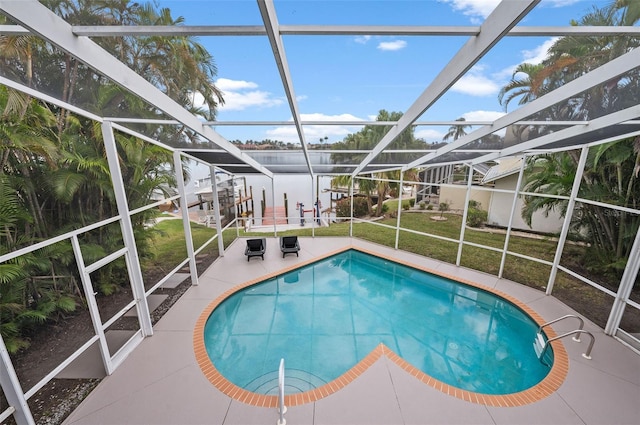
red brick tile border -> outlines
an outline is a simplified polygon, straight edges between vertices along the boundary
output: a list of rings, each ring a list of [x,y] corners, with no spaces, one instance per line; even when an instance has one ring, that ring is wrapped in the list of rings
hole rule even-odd
[[[453,387],[430,376],[411,365],[382,343],[348,371],[336,379],[322,386],[306,392],[285,396],[285,406],[294,406],[317,401],[340,390],[357,378],[381,357],[385,356],[420,381],[446,394],[473,403],[496,407],[515,407],[533,403],[545,398],[555,392],[562,384],[567,376],[569,363],[567,352],[560,340],[551,342],[554,353],[554,363],[548,375],[538,384],[521,392],[503,395],[489,395],[472,392]],[[231,398],[250,405],[274,408],[278,406],[277,396],[258,394],[243,389],[230,382],[217,370],[208,357],[204,343],[204,330],[207,319],[216,307],[232,294],[247,287],[298,268],[350,249],[354,249],[377,257],[382,258],[493,293],[509,301],[524,311],[540,326],[546,322],[535,311],[512,296],[482,285],[425,268],[411,263],[381,255],[359,247],[349,246],[309,261],[301,263],[241,284],[225,292],[206,307],[196,322],[193,335],[194,353],[197,361],[206,378],[220,391]],[[545,332],[550,339],[558,335],[550,328],[546,328]]]

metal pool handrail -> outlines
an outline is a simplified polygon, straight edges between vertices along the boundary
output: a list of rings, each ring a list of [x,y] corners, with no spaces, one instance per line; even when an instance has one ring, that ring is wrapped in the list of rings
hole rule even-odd
[[[539,358],[542,359],[548,347],[552,341],[574,334],[587,333],[591,338],[590,343],[585,353],[582,354],[583,357],[587,359],[591,359],[590,354],[595,342],[595,337],[590,331],[580,330],[574,330],[547,340],[540,354]],[[574,340],[579,341],[579,339],[574,338]]]
[[[570,314],[563,316],[551,321],[545,323],[538,328],[538,333],[540,333],[543,328],[547,326],[565,319],[570,318],[575,318],[579,320],[580,324],[578,330],[582,331],[584,327],[584,320],[580,317],[576,315]],[[576,336],[573,337],[573,341],[580,342],[580,332],[578,332]]]
[[[284,363],[284,358],[282,358],[280,362],[278,378],[279,396],[279,418],[276,425],[286,425],[286,420],[284,419],[284,415],[286,412],[286,407],[284,404],[284,379],[285,375],[284,370],[285,368]]]

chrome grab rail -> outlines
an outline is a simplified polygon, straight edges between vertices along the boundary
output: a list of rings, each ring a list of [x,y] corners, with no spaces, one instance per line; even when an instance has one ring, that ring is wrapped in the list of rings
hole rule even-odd
[[[590,354],[595,342],[595,337],[590,331],[580,330],[574,330],[547,340],[539,356],[540,359],[542,359],[545,353],[547,348],[552,341],[574,334],[587,333],[591,338],[590,343],[585,353],[582,354],[583,357],[587,359],[591,359]],[[579,341],[579,339],[574,338],[575,341]]]
[[[538,333],[540,333],[544,327],[568,318],[575,318],[579,320],[580,324],[578,330],[582,331],[584,327],[584,320],[580,317],[576,315],[569,314],[556,319],[545,323],[538,328]],[[578,333],[577,337],[574,336],[573,340],[577,342],[580,342],[580,333]]]
[[[279,418],[276,425],[286,425],[286,420],[284,419],[284,415],[287,409],[284,403],[284,359],[282,358],[280,362],[278,378],[279,396]]]
[[[572,339],[577,342],[580,342],[580,334],[585,333],[592,338],[586,352],[581,355],[587,359],[591,359],[590,354],[595,342],[595,337],[591,332],[583,330],[584,326],[584,320],[579,316],[569,314],[545,323],[539,327],[534,342],[534,348],[541,362],[548,347],[552,341],[571,335],[574,335]],[[547,326],[565,319],[568,318],[576,318],[580,322],[578,330],[571,331],[544,341],[544,337],[542,335],[542,329]]]

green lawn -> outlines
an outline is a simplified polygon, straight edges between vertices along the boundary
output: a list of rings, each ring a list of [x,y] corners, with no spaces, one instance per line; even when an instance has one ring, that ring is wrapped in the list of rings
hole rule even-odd
[[[187,258],[187,251],[182,220],[176,219],[174,220],[165,220],[158,223],[153,228],[155,232],[152,244],[152,258],[145,260],[142,265],[143,269],[158,268],[166,272],[174,268],[182,261]],[[216,234],[216,230],[195,223],[191,223],[191,229],[194,248],[196,250]],[[237,236],[234,228],[223,233],[224,247],[228,246]],[[218,243],[216,239],[204,249],[203,254],[218,256]]]
[[[458,241],[462,224],[460,215],[445,213],[446,221],[434,221],[429,217],[441,215],[437,213],[405,213],[401,215],[401,228],[452,239],[448,241],[403,230],[399,234],[399,249],[454,264],[458,254]],[[565,274],[560,273],[554,287],[554,295],[603,327],[606,322],[606,305],[611,302],[608,296]],[[156,257],[144,262],[143,268],[158,268],[167,272],[187,257],[181,220],[165,220],[154,227],[159,232],[154,239],[153,248]],[[505,259],[505,265],[503,277],[540,290],[547,288],[550,266],[508,254]],[[463,245],[461,256],[461,266],[495,275],[499,273],[502,254],[486,248]],[[549,238],[536,238],[510,235],[508,250],[542,260],[552,261],[558,244]],[[353,223],[353,236],[386,246],[395,247],[396,230],[370,223]],[[465,228],[465,241],[500,249],[505,245],[505,234],[496,230],[481,230]],[[315,236],[349,236],[349,223],[333,223],[328,227],[318,227],[314,229]],[[198,247],[215,234],[216,230],[192,223],[194,246]],[[567,244],[563,261],[581,262],[585,248]],[[308,222],[305,226],[284,232],[278,232],[279,236],[287,235],[312,236],[312,226]],[[237,237],[234,228],[223,233],[226,247]],[[217,241],[213,241],[200,255],[217,255]],[[240,237],[272,236],[273,232],[249,233],[239,230]],[[377,222],[395,227],[397,220],[390,218]],[[589,309],[596,311],[597,305],[602,305],[600,314],[582,310]]]

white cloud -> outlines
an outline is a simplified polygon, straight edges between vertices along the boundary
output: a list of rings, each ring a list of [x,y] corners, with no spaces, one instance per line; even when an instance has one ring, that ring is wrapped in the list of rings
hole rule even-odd
[[[571,5],[576,3],[581,0],[542,0],[540,5],[548,5],[551,7],[562,7]]]
[[[451,90],[461,93],[480,97],[493,95],[498,93],[500,89],[499,85],[494,81],[488,77],[481,74],[481,72],[471,70],[470,73],[461,78],[452,86]]]
[[[362,44],[366,44],[371,38],[373,36],[367,35],[363,35],[365,36],[359,36],[354,39],[356,43]]]
[[[462,12],[464,15],[472,17],[479,17],[486,18],[495,8],[499,4],[501,0],[441,0],[449,4],[456,11]]]
[[[283,104],[285,100],[273,96],[270,92],[258,90],[258,84],[252,82],[241,80],[232,80],[224,78],[219,78],[215,84],[223,93],[225,104],[219,107],[219,111],[238,111],[253,107],[264,108],[278,106]],[[195,105],[199,105],[197,102]]]
[[[234,91],[246,89],[254,89],[259,86],[255,83],[242,80],[232,80],[224,78],[220,78],[215,83],[216,87],[223,91]]]
[[[526,50],[522,51],[523,58],[523,62],[534,64],[540,64],[547,57],[548,51],[552,46],[558,39],[558,37],[554,37],[547,40],[542,44],[530,50]]]
[[[471,111],[463,114],[462,117],[467,121],[494,121],[507,114],[505,112],[499,111],[490,111],[478,110],[476,111]],[[496,131],[496,135],[504,136],[506,129],[503,129]]]
[[[407,43],[403,40],[394,40],[396,41],[380,42],[377,47],[380,50],[387,51],[391,51],[400,50],[406,47]]]
[[[414,132],[415,138],[420,138],[424,140],[429,143],[430,142],[437,142],[441,141],[446,132],[438,130],[431,128],[427,128],[417,127]]]
[[[328,137],[327,143],[331,143],[339,141],[349,134],[357,131],[361,128],[360,126],[336,125],[305,125],[303,128],[306,142],[311,144],[318,143],[320,138]],[[267,137],[271,139],[280,140],[286,143],[298,143],[299,140],[295,125],[279,127],[266,131]],[[301,121],[361,121],[362,119],[350,114],[328,115],[316,113],[310,114],[301,114]]]
[[[470,121],[493,121],[507,114],[501,111],[488,111],[478,110],[476,111],[471,111],[463,114],[462,116],[465,120]]]

